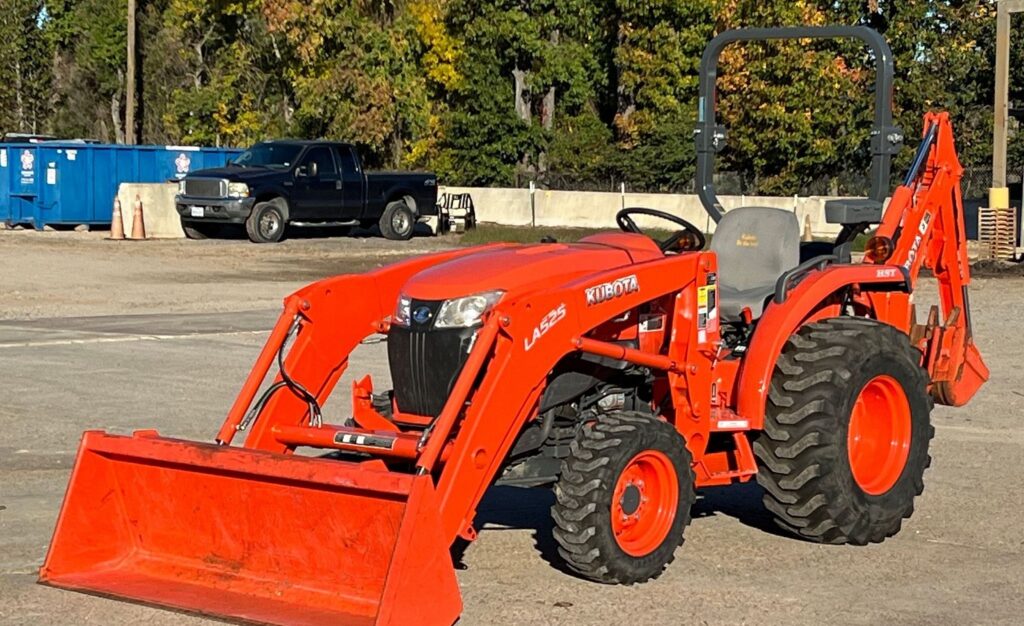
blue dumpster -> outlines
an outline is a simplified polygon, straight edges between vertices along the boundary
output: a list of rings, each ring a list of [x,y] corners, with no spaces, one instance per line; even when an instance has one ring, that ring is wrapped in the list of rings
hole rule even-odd
[[[191,171],[224,165],[227,160],[242,151],[232,148],[203,148],[187,146],[135,146],[65,142],[46,142],[42,143],[0,143],[0,223],[30,225],[40,230],[46,225],[110,224],[113,200],[120,184],[126,182],[161,182],[181,177]]]

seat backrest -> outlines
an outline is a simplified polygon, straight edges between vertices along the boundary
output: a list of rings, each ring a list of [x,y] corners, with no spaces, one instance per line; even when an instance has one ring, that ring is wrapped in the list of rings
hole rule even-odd
[[[743,207],[727,211],[717,225],[709,248],[717,254],[720,283],[741,290],[775,283],[783,273],[799,264],[799,246],[800,232],[798,219],[794,213],[781,209],[765,207]]]

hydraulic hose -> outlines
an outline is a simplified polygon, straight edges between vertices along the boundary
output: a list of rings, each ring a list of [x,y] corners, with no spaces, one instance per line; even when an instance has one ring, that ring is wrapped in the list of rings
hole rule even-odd
[[[313,394],[289,375],[284,364],[284,353],[289,341],[298,331],[301,325],[300,319],[297,315],[277,353],[277,362],[282,380],[274,383],[264,391],[254,404],[238,427],[237,431],[245,431],[258,417],[269,400],[279,389],[287,387],[298,397],[307,403],[311,424],[318,427],[322,425],[322,413],[320,405]]]

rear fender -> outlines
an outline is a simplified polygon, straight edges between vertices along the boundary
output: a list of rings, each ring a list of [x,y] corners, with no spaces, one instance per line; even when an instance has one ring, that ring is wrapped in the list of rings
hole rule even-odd
[[[740,369],[737,387],[737,413],[750,420],[752,430],[762,428],[769,388],[775,365],[787,341],[802,325],[841,314],[838,304],[829,303],[829,298],[844,288],[855,285],[868,294],[870,303],[876,304],[883,292],[902,291],[909,294],[911,285],[903,269],[897,266],[864,264],[860,265],[838,265],[810,273],[798,284],[789,290],[786,299],[781,302],[773,299],[758,322]],[[902,321],[892,319],[886,314],[882,314],[873,306],[873,317],[901,328]]]

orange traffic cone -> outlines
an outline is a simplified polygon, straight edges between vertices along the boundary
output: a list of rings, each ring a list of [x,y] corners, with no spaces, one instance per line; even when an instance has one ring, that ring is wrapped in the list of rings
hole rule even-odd
[[[125,239],[125,236],[120,199],[115,197],[113,205],[113,209],[110,234],[109,239],[114,240],[121,240]]]
[[[143,206],[140,198],[137,194],[134,205],[132,229],[131,239],[136,240],[143,240],[147,238],[145,228],[143,214]]]

